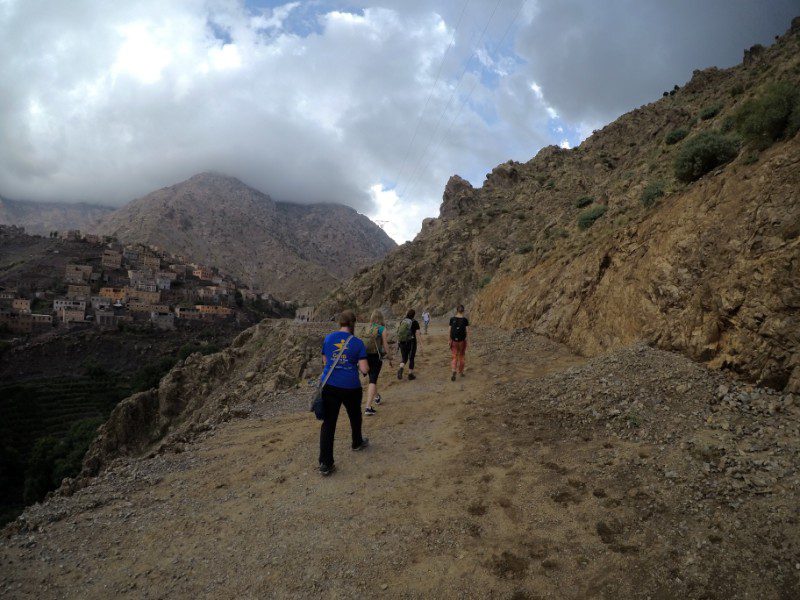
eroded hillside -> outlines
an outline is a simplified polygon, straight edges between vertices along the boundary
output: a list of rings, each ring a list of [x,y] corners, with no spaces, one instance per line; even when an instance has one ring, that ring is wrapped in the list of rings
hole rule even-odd
[[[800,85],[800,17],[772,48],[751,47],[742,64],[732,69],[696,71],[690,82],[650,104],[626,114],[571,151],[549,146],[527,163],[508,162],[495,168],[477,190],[456,175],[446,184],[439,218],[426,220],[419,236],[337,290],[318,310],[322,316],[345,304],[363,309],[379,305],[399,313],[409,306],[445,313],[459,301],[468,301],[474,321],[513,328],[529,327],[590,356],[640,339],[740,373],[746,378],[779,388],[800,390],[800,240],[800,141],[792,128],[763,145],[740,138],[741,112],[767,95],[776,83],[796,90]],[[719,163],[709,169],[687,150],[709,136],[722,147]]]

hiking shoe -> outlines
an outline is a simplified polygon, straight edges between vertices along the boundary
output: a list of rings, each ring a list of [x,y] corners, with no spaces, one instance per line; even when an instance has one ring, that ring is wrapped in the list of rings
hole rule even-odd
[[[367,407],[364,412],[365,412],[365,415],[370,416],[377,414],[377,412],[374,408],[368,407]]]
[[[379,405],[381,404],[382,399],[379,393],[374,399],[374,402]]]
[[[366,449],[369,445],[369,439],[365,437],[362,437],[362,441],[360,445],[351,449],[354,451],[360,451]]]
[[[465,373],[463,372],[461,372],[460,375],[462,378],[465,377]]]
[[[324,463],[320,463],[319,467],[319,471],[322,476],[328,476],[332,474],[336,469],[335,465],[325,465]]]
[[[455,381],[456,379],[456,372],[453,372],[451,377],[451,381]]]
[[[401,367],[398,369],[397,376],[398,380],[402,380],[403,374],[403,367]]]
[[[409,373],[408,375],[408,379],[411,380],[415,380],[416,378],[415,374],[413,373]]]

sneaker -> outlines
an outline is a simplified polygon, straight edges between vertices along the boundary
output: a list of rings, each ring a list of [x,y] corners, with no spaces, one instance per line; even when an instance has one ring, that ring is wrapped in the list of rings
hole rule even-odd
[[[456,379],[456,372],[453,372],[451,377],[451,381],[455,381]]]
[[[324,463],[320,463],[319,467],[319,471],[322,476],[328,476],[332,474],[336,469],[336,465],[325,465]]]
[[[377,412],[374,408],[368,407],[367,407],[364,412],[365,412],[365,415],[370,416],[377,414]]]
[[[366,449],[369,445],[369,439],[365,437],[362,437],[362,441],[360,445],[351,449],[354,451],[360,451]]]
[[[416,378],[415,374],[413,373],[409,373],[408,375],[408,379],[411,380],[415,380]]]
[[[374,399],[374,402],[379,405],[381,404],[382,399],[379,393]]]
[[[401,367],[398,369],[397,376],[398,380],[402,380],[403,374],[403,367]]]

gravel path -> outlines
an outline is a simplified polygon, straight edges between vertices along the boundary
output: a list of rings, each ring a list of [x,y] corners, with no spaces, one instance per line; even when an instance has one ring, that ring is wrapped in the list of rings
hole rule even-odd
[[[800,598],[798,539],[798,398],[748,388],[675,355],[638,346],[587,362],[552,342],[526,333],[479,330],[468,354],[468,377],[450,383],[445,329],[437,326],[426,339],[416,381],[398,381],[388,369],[382,376],[384,402],[364,424],[372,445],[365,453],[350,453],[347,417],[340,417],[336,448],[337,474],[323,479],[315,472],[319,425],[306,410],[306,393],[288,393],[275,403],[236,407],[236,417],[171,452],[140,460],[120,460],[92,486],[28,510],[0,544],[0,590],[6,598],[297,598],[382,596],[400,598]]]

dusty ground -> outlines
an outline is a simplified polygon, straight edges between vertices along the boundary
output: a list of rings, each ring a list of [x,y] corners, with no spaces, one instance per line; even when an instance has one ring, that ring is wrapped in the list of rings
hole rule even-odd
[[[384,402],[364,426],[372,446],[364,453],[351,453],[346,416],[340,417],[336,448],[337,474],[325,479],[315,473],[319,424],[305,410],[305,395],[275,407],[254,405],[249,414],[203,435],[179,453],[119,464],[89,488],[30,510],[0,544],[0,590],[6,598],[206,598],[389,597],[412,598],[800,598],[798,538],[798,414],[796,397],[753,390],[742,409],[738,386],[680,357],[642,347],[586,363],[555,344],[533,336],[480,330],[469,353],[467,378],[450,383],[445,329],[436,327],[426,341],[415,382],[397,381],[389,370],[382,377]]]

